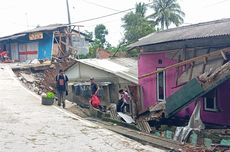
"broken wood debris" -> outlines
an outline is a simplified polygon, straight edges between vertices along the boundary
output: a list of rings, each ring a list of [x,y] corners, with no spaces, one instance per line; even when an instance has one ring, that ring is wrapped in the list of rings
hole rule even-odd
[[[204,73],[198,77],[199,81],[202,81],[200,82],[204,83],[204,85],[214,81],[216,79],[220,77],[224,74],[228,73],[230,69],[230,61],[228,62],[220,67],[219,67],[216,69],[211,69],[208,71]]]
[[[152,130],[148,122],[144,120],[137,120],[136,122],[139,129],[144,132],[150,133]]]

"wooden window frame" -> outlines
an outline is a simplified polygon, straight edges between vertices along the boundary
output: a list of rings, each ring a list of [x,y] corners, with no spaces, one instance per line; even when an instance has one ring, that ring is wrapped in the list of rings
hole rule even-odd
[[[214,102],[213,100],[214,104],[214,108],[207,108],[207,98],[208,97],[204,96],[204,110],[206,111],[213,112],[217,112],[218,111],[217,100],[217,90],[214,90],[210,92],[213,92],[215,94],[214,97]]]

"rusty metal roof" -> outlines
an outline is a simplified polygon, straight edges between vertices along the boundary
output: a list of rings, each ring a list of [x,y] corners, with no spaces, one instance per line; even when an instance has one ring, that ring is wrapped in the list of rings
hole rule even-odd
[[[107,59],[82,59],[76,60],[79,62],[95,68],[97,68],[113,74],[124,79],[134,83],[137,84],[138,84],[138,74],[137,63],[137,59],[133,58],[109,58]]]
[[[156,32],[148,35],[140,39],[136,42],[128,46],[131,48],[137,47],[139,46],[152,45],[167,42],[179,41],[193,39],[197,39],[210,37],[225,36],[229,36],[230,34],[230,18],[226,19],[224,19],[207,22],[195,24],[192,25],[179,27],[166,30],[160,32]]]

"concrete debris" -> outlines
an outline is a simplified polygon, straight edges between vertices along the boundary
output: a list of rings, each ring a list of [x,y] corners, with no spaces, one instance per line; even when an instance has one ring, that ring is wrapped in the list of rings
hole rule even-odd
[[[31,61],[34,62],[34,66],[30,67],[25,69],[24,66],[20,67],[20,66],[14,69],[16,74],[17,74],[19,80],[24,83],[27,87],[28,88],[34,92],[40,95],[44,92],[51,91],[55,91],[55,77],[59,70],[60,69],[66,70],[70,67],[76,63],[76,61],[71,59],[64,59],[61,63],[57,64],[51,64],[51,61],[46,61],[42,63],[44,64],[37,63],[40,61],[36,60]]]
[[[20,73],[20,74],[22,78],[22,79],[26,79],[24,80],[29,83],[33,83],[35,80],[34,76],[33,76],[29,74],[24,73]]]
[[[20,72],[16,75],[18,75],[18,79],[26,85],[28,89],[29,88],[32,91],[40,95],[44,92],[46,92],[47,91],[44,86],[43,86],[41,82],[44,78],[44,75],[41,73],[28,73]]]

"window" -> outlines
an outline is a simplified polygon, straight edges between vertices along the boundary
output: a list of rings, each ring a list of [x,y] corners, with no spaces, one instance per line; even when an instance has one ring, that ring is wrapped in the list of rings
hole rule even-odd
[[[158,61],[158,64],[162,64],[163,62],[160,58]]]
[[[165,101],[165,71],[161,71],[163,72],[159,72],[157,75],[157,97],[158,101]],[[159,70],[161,70],[161,68],[156,69]]]
[[[214,91],[211,91],[205,95],[204,101],[206,102],[204,102],[205,106],[205,110],[208,111],[217,111],[217,99],[216,101],[217,98],[216,93],[217,95],[217,91],[216,90],[212,90]]]

